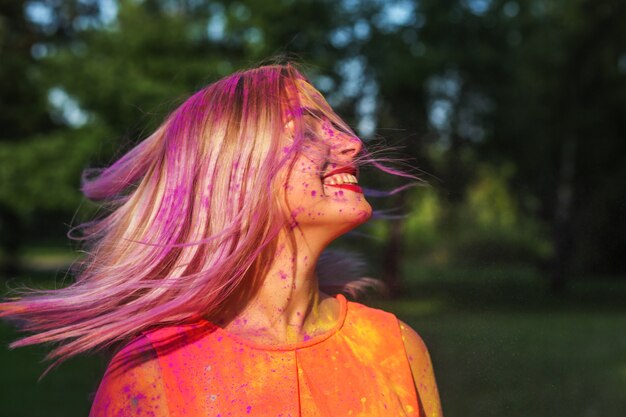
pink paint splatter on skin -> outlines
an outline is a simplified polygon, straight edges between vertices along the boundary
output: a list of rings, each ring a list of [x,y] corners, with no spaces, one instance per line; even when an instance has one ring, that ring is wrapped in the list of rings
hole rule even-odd
[[[287,274],[282,270],[280,270],[279,273],[281,280],[286,280],[287,278]]]
[[[317,193],[316,192],[314,189],[312,192],[311,190],[311,196],[315,197]]]

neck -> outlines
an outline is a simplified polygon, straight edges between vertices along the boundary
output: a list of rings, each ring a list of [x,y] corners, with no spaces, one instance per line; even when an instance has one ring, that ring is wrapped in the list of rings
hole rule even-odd
[[[273,263],[269,268],[255,297],[229,323],[224,326],[227,330],[245,335],[250,338],[281,343],[291,343],[306,339],[333,326],[336,321],[336,307],[322,302],[331,297],[320,292],[318,279],[315,273],[315,266],[325,245],[313,245],[308,242],[299,228],[292,230],[295,242],[293,246],[284,232],[280,234],[277,241],[277,248]]]

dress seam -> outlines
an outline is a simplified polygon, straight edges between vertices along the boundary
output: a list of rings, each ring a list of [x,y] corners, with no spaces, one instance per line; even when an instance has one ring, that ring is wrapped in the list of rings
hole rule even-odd
[[[294,349],[294,361],[295,365],[296,383],[297,390],[298,412],[298,416],[301,417],[302,415],[302,409],[301,398],[299,374],[298,355],[298,351]]]

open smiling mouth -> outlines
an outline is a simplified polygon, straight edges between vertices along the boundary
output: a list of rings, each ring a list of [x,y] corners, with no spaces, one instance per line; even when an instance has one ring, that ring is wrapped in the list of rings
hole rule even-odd
[[[344,166],[331,171],[322,177],[322,181],[325,186],[347,189],[359,193],[364,193],[358,184],[356,167],[348,166]]]

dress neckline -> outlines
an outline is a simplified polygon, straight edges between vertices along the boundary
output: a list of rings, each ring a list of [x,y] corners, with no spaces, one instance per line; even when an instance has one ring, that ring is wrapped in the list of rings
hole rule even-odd
[[[217,334],[222,335],[231,339],[240,344],[246,345],[253,348],[261,350],[281,351],[295,350],[305,348],[323,342],[338,332],[343,327],[347,314],[348,303],[346,297],[342,294],[336,294],[334,298],[339,302],[340,310],[338,319],[332,328],[325,332],[303,341],[285,344],[268,344],[258,343],[232,333],[223,328],[205,319],[200,320],[212,327]]]

